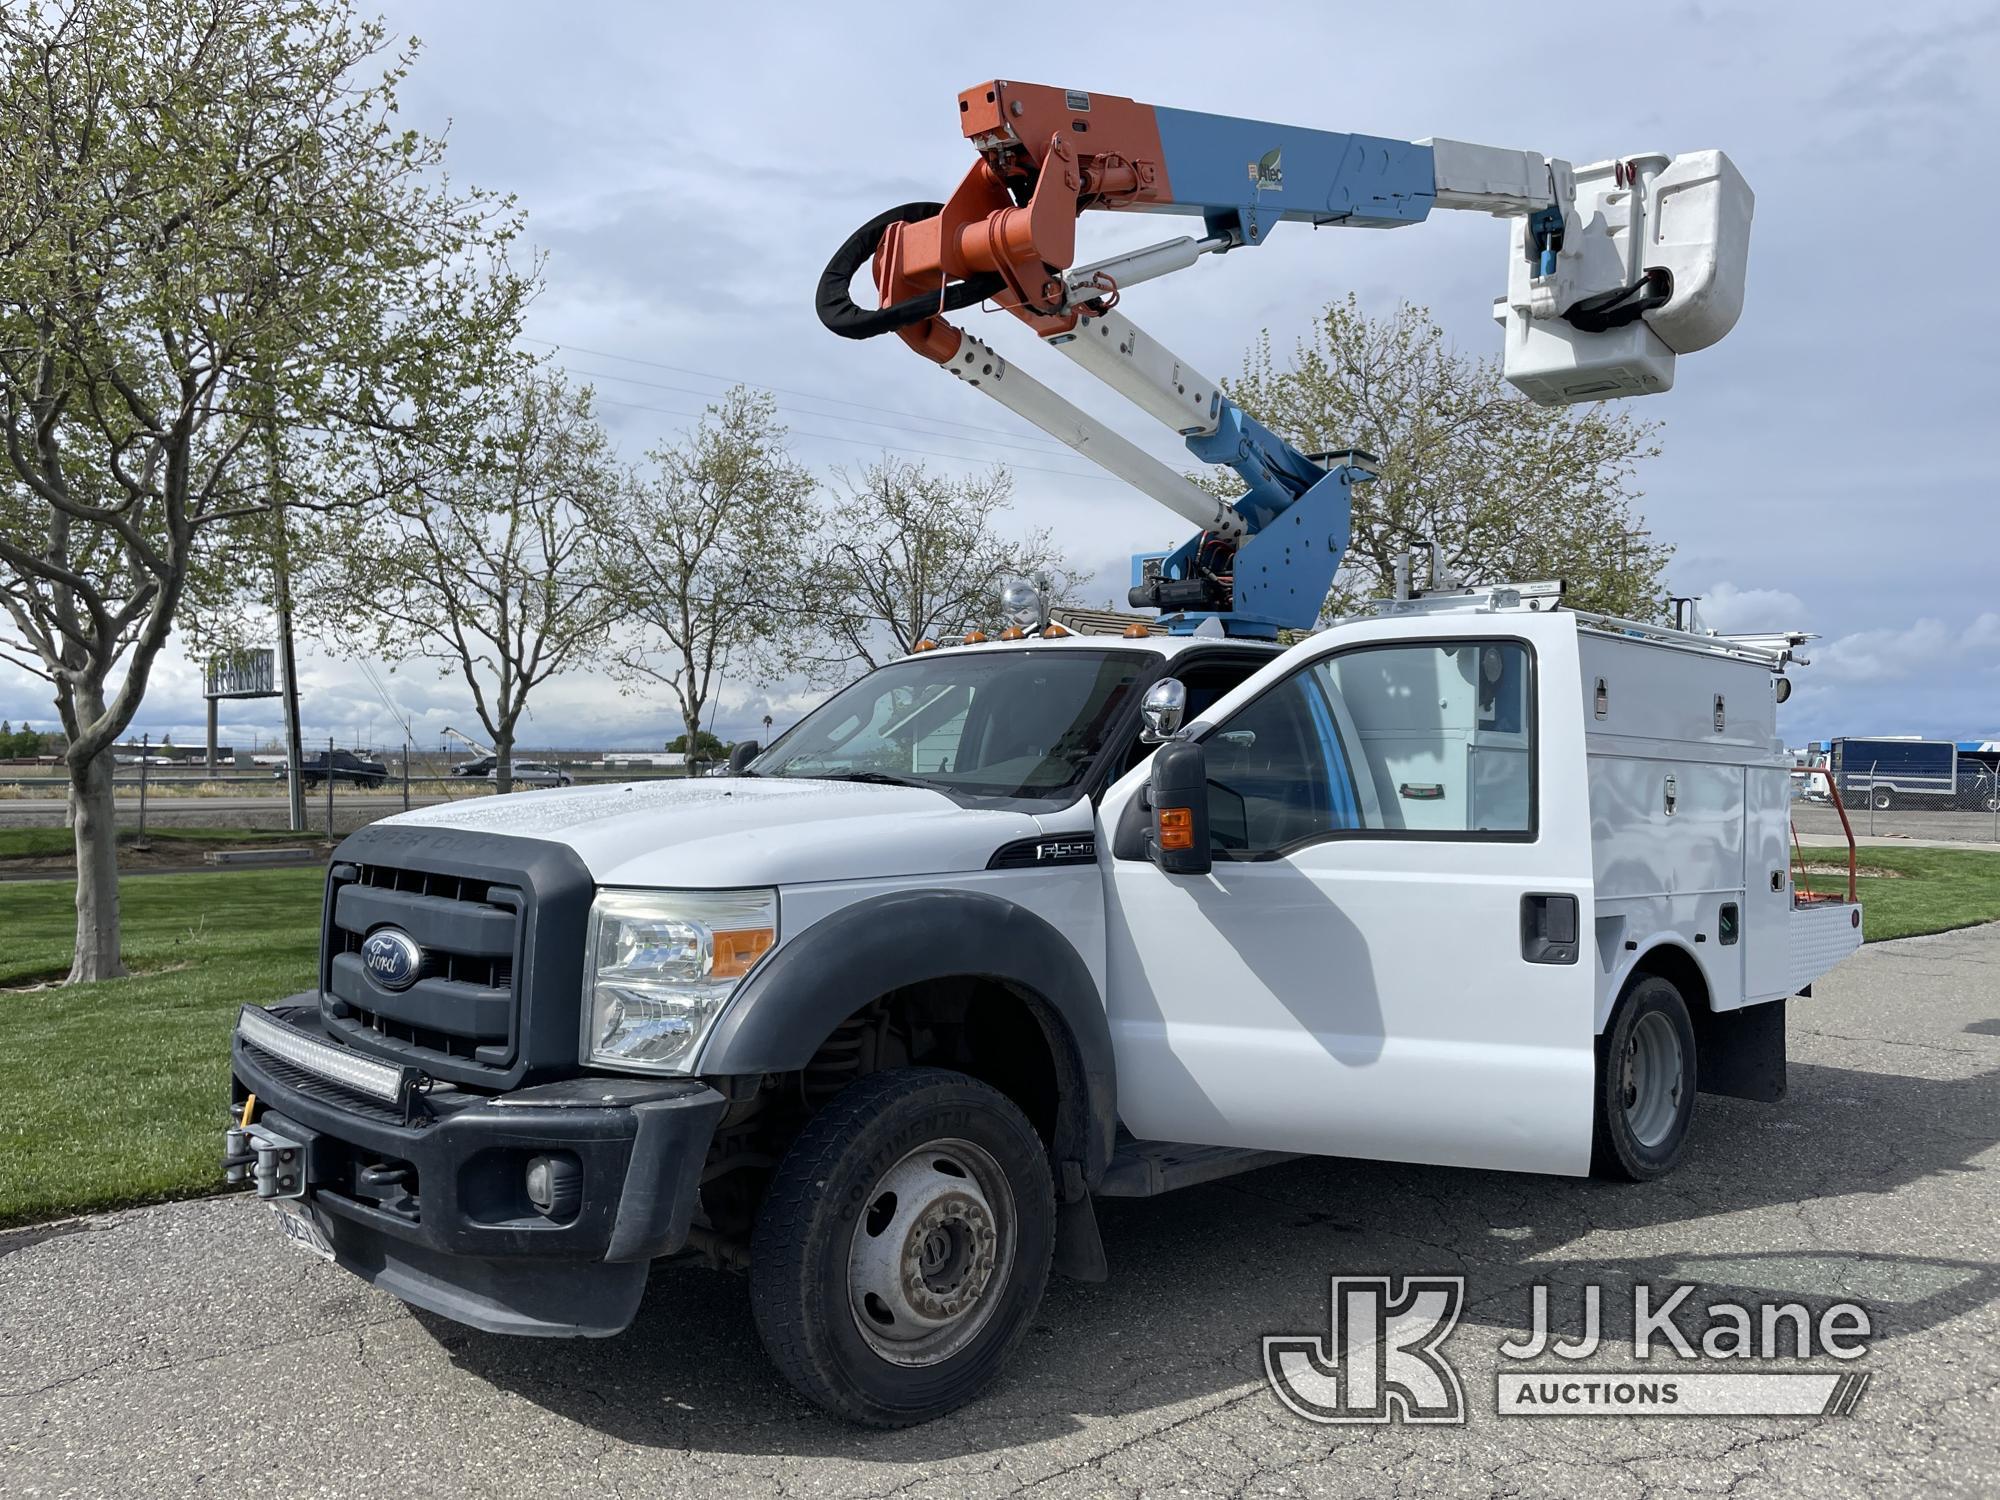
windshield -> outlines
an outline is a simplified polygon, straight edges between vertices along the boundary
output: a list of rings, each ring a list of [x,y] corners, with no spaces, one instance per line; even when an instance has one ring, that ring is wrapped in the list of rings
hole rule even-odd
[[[1084,780],[1149,659],[1143,653],[1051,648],[965,653],[931,652],[886,666],[844,689],[801,722],[753,764],[755,775],[906,782],[960,795],[1066,801]]]

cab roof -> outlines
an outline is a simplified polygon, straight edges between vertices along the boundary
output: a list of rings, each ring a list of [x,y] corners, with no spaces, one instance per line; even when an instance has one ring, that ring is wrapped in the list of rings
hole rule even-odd
[[[1056,649],[1133,650],[1151,653],[1163,659],[1171,659],[1191,649],[1220,646],[1277,656],[1286,648],[1277,642],[1218,636],[1148,634],[1144,637],[1068,632],[1060,636],[1030,636],[1014,640],[992,640],[961,644],[941,643],[929,650],[953,654],[1020,651],[1026,649]],[[900,659],[908,659],[924,652],[913,652]]]

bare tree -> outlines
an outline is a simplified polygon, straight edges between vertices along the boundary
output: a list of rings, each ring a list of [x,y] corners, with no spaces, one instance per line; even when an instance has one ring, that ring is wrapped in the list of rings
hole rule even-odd
[[[1395,562],[1423,539],[1435,540],[1453,573],[1476,582],[1563,577],[1578,602],[1628,615],[1656,616],[1663,604],[1661,578],[1672,548],[1649,540],[1635,511],[1638,465],[1657,453],[1655,425],[1612,403],[1553,408],[1537,406],[1506,387],[1495,361],[1471,359],[1452,350],[1425,310],[1405,304],[1387,318],[1370,318],[1352,297],[1328,306],[1281,366],[1267,333],[1252,350],[1230,394],[1257,418],[1307,451],[1359,447],[1382,462],[1381,477],[1356,489],[1352,543],[1325,607],[1327,616],[1343,613],[1387,592]],[[1227,491],[1241,487],[1227,474]]]
[[[493,265],[519,222],[506,201],[441,185],[441,142],[389,126],[409,53],[389,50],[380,26],[356,24],[345,0],[52,0],[0,12],[0,626],[0,653],[49,681],[64,732],[78,872],[74,982],[121,975],[111,747],[129,725],[176,622],[235,591],[220,537],[296,500],[273,484],[274,454],[322,478],[310,503],[337,505],[423,457],[451,431],[456,398],[506,354],[526,285]]]
[[[770,640],[777,601],[786,597],[804,566],[818,519],[813,475],[789,457],[771,396],[738,387],[727,393],[678,443],[648,453],[648,466],[599,510],[598,566],[630,631],[623,635],[614,658],[629,681],[662,684],[673,694],[682,719],[691,762],[701,741],[705,712],[729,663]]]
[[[799,607],[817,626],[790,659],[793,666],[818,680],[833,680],[908,652],[923,640],[997,628],[999,596],[1007,582],[1039,581],[1057,602],[1071,597],[1078,579],[1046,529],[1009,536],[998,523],[1011,506],[1012,475],[1002,466],[981,475],[954,477],[887,456],[857,474],[838,473],[839,488]]]
[[[594,659],[604,644],[611,600],[593,564],[591,510],[619,481],[606,436],[592,415],[590,391],[570,389],[559,374],[546,371],[521,375],[493,404],[466,467],[325,533],[305,575],[305,612],[346,642],[395,661],[429,659],[464,681],[494,748],[496,789],[510,791],[514,742],[532,692],[553,676]]]

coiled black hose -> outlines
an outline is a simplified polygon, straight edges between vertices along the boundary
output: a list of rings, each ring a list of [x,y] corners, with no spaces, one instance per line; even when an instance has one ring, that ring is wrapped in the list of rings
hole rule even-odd
[[[852,233],[830,259],[819,281],[815,305],[820,321],[830,332],[848,339],[866,339],[908,327],[940,313],[960,310],[1001,292],[1007,284],[997,273],[984,273],[947,285],[941,296],[929,292],[879,309],[863,309],[853,301],[849,289],[853,275],[872,258],[890,224],[919,221],[940,214],[943,205],[936,202],[911,202],[880,213]]]

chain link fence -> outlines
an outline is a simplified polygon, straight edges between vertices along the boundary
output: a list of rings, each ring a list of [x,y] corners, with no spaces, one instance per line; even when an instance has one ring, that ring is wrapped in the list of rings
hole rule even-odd
[[[332,745],[308,746],[302,764],[306,833],[340,836],[367,823],[409,808],[493,795],[497,788],[482,759],[405,747],[382,751],[343,751]],[[219,764],[212,774],[198,755],[190,759],[148,754],[152,747],[142,744],[137,755],[121,755],[114,776],[120,827],[142,831],[149,825],[286,829],[289,823],[287,774],[275,756],[259,757],[256,764]],[[665,755],[522,750],[513,759],[513,791],[703,775],[721,762],[700,756],[690,765]],[[57,765],[0,764],[0,827],[62,824],[69,783]]]
[[[1960,842],[2000,844],[2000,771],[1984,762],[1960,758],[1952,785],[1939,778],[1927,780],[1895,775],[1879,766],[1845,768],[1834,776],[1855,834]],[[1826,776],[1795,777],[1794,825],[1802,839],[1842,838],[1840,820],[1828,793]]]

